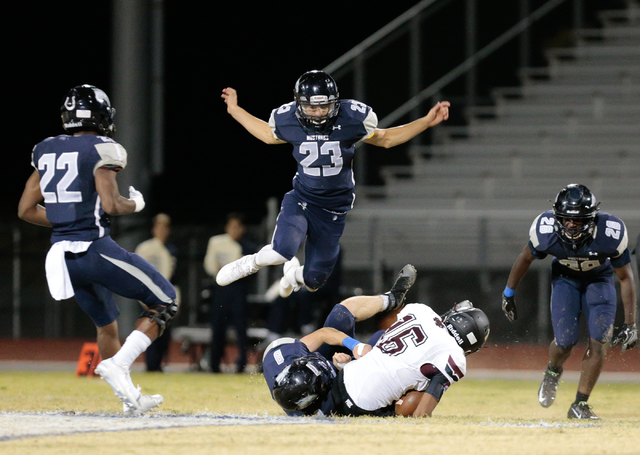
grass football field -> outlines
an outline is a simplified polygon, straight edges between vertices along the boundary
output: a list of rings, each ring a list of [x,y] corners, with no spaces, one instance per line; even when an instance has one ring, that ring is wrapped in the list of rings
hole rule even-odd
[[[566,414],[578,385],[573,381],[561,381],[556,403],[546,410],[537,403],[538,381],[465,379],[448,390],[432,418],[417,419],[395,418],[290,418],[284,415],[271,399],[261,375],[214,375],[203,373],[132,373],[133,381],[149,394],[160,393],[166,399],[159,411],[137,418],[122,418],[122,407],[105,381],[96,378],[76,377],[73,372],[0,372],[0,454],[242,454],[430,454],[437,453],[476,454],[640,454],[640,383],[599,383],[589,401],[602,420],[595,422],[568,420]]]

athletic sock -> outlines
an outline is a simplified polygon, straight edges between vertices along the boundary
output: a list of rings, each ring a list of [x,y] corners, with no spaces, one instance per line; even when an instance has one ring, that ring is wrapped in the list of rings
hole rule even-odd
[[[117,365],[124,368],[129,369],[135,360],[148,348],[151,343],[151,339],[144,333],[138,330],[134,330],[127,338],[121,348],[112,358],[113,362]]]
[[[383,304],[382,311],[386,311],[389,306],[390,302],[390,296],[387,294],[381,294],[380,297],[382,298],[383,302]]]
[[[590,395],[585,394],[578,392],[577,391],[575,403],[578,404],[582,402],[587,402],[589,398]]]

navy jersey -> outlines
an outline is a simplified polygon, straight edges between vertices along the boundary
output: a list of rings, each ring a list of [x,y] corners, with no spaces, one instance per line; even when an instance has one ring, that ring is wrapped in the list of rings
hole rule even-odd
[[[127,154],[123,147],[108,137],[90,134],[76,136],[62,135],[45,139],[34,147],[32,155],[32,164],[40,176],[40,185],[46,208],[47,218],[53,225],[52,244],[61,240],[80,241],[91,241],[109,235],[109,223],[107,214],[102,210],[100,198],[96,190],[94,175],[96,170],[101,167],[107,167],[119,171],[126,166]]]
[[[297,339],[291,338],[282,338],[275,341],[266,349],[263,359],[263,374],[273,398],[273,390],[276,376],[295,360],[302,357],[308,356],[310,353],[306,345]],[[319,410],[324,415],[328,415],[334,411],[335,407],[330,393],[327,397],[321,404]],[[285,411],[287,415],[295,416],[310,415],[318,413],[318,407],[313,407],[313,409],[306,409],[303,411]],[[325,360],[330,367],[331,371],[335,371],[332,362]]]
[[[272,112],[269,123],[275,136],[293,145],[293,155],[298,163],[298,170],[292,182],[298,197],[304,201],[322,208],[339,211],[346,211],[352,208],[355,197],[355,183],[352,170],[352,164],[356,143],[371,136],[377,127],[377,117],[369,106],[354,100],[341,100],[339,113],[330,134],[309,134],[301,125],[297,118],[295,102],[285,104]]]
[[[625,225],[621,220],[610,214],[603,212],[598,212],[592,238],[575,251],[570,244],[563,242],[556,230],[554,212],[550,210],[539,215],[534,221],[530,229],[530,237],[529,246],[534,258],[542,259],[549,255],[553,256],[553,267],[554,273],[576,278],[586,278],[613,274],[613,269],[622,267],[630,262],[630,253],[628,249],[628,239]]]

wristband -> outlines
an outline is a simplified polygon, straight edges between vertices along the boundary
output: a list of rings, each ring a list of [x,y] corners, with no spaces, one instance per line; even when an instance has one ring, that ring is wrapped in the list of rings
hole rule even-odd
[[[515,290],[512,289],[507,286],[506,285],[504,292],[503,292],[506,297],[513,297],[515,293]]]
[[[139,197],[135,198],[130,200],[133,200],[135,204],[135,207],[134,212],[140,212],[145,206],[145,202],[143,198]]]
[[[353,338],[347,336],[346,338],[342,340],[342,345],[353,351],[357,345],[361,344],[359,341]]]

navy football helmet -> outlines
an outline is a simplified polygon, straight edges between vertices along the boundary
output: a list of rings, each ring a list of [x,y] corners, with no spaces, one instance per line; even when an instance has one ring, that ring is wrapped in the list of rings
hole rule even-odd
[[[454,304],[453,308],[441,316],[442,320],[450,334],[454,337],[459,346],[463,349],[466,355],[476,352],[484,345],[490,334],[490,324],[487,316],[482,310],[475,308],[469,300],[464,301]]]
[[[273,394],[275,401],[286,411],[301,411],[313,406],[318,406],[328,394],[331,388],[331,384],[336,375],[330,363],[316,352],[307,356],[296,359],[281,372],[275,379]]]
[[[84,85],[73,87],[68,93],[61,107],[61,116],[64,128],[67,133],[71,134],[82,131],[94,131],[102,135],[111,137],[116,128],[113,119],[115,112],[106,93],[100,89],[92,85],[84,84]]]
[[[296,102],[296,114],[301,125],[310,133],[319,133],[324,134],[330,132],[339,112],[340,103],[339,100],[339,94],[336,82],[328,73],[318,70],[315,70],[304,73],[297,81],[294,88],[294,98]]]
[[[570,184],[559,192],[553,205],[553,209],[555,220],[556,231],[564,242],[571,244],[576,248],[578,247],[592,236],[596,223],[596,218],[599,204],[594,196],[586,186],[579,184]],[[576,226],[566,226],[564,223],[571,220],[579,224]]]

